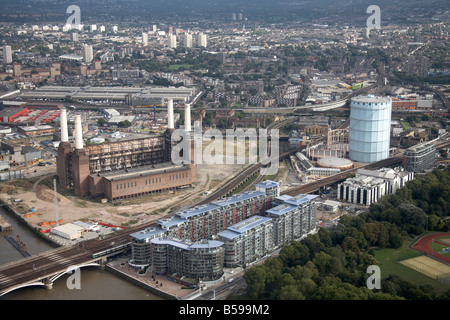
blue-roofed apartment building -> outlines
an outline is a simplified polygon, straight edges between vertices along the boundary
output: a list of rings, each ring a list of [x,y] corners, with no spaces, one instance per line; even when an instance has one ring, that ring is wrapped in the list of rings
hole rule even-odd
[[[169,238],[155,238],[151,240],[152,246],[152,263],[154,272],[159,275],[167,275],[171,276],[175,274],[186,278],[198,280],[215,280],[220,278],[223,274],[224,252],[223,243],[215,240],[204,240],[197,242],[190,242],[186,240],[173,239]]]
[[[198,243],[205,240],[217,239],[224,246],[220,246],[224,252],[223,261],[225,267],[243,266],[257,260],[275,249],[293,240],[299,239],[315,229],[316,224],[314,195],[280,196],[279,183],[272,181],[264,181],[256,185],[256,190],[238,194],[185,210],[180,211],[168,218],[157,221],[157,227],[132,234],[132,261],[133,265],[142,267],[157,263],[159,272],[171,272],[177,268],[183,275],[188,274],[192,276],[196,272],[181,268],[180,261],[196,251],[188,250],[188,243]],[[187,268],[195,266],[193,262],[185,265]],[[221,272],[211,271],[210,275],[217,275]],[[154,249],[155,244],[160,245],[158,250]],[[159,254],[159,250],[163,250],[165,254]],[[160,260],[164,255],[166,260]],[[220,260],[214,259],[214,263]]]
[[[225,254],[224,259],[224,267],[231,268],[245,265],[254,262],[273,250],[275,246],[272,219],[265,217],[256,215],[232,226],[221,232],[217,235],[220,241],[224,243]]]
[[[266,216],[272,218],[274,226],[274,235],[277,246],[281,246],[294,240],[298,240],[316,228],[316,205],[314,200],[318,195],[312,195],[300,194],[296,196],[287,196],[285,195],[277,198],[275,202],[280,204],[266,211]]]

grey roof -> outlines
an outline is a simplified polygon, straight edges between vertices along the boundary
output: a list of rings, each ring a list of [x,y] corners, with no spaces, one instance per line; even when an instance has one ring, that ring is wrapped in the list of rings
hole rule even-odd
[[[147,238],[152,237],[158,236],[163,234],[166,232],[165,230],[160,228],[151,227],[140,231],[130,234],[130,236],[138,240],[142,240]]]
[[[298,194],[300,195],[294,196],[289,199],[284,200],[285,203],[288,204],[295,206],[298,206],[302,204],[310,201],[319,196],[316,195],[302,194]]]
[[[239,233],[243,233],[251,229],[268,221],[269,221],[273,220],[270,218],[256,215],[252,217],[242,221],[227,228],[230,230]]]
[[[279,183],[271,180],[267,180],[263,181],[255,185],[255,187],[268,188],[270,188],[275,187],[279,185]]]
[[[134,178],[140,176],[150,176],[161,173],[165,172],[169,172],[181,170],[182,168],[189,169],[187,165],[182,164],[178,165],[174,165],[168,162],[166,163],[161,163],[153,165],[141,166],[137,167],[118,170],[106,172],[102,172],[97,174],[91,174],[92,177],[101,176],[109,180],[114,181]]]
[[[265,193],[258,191],[247,191],[249,192],[245,192],[238,194],[212,202],[212,204],[223,207],[226,206],[238,203],[243,201],[246,200],[265,195]]]
[[[173,226],[182,224],[186,222],[186,219],[182,218],[178,216],[172,216],[172,217],[160,220],[157,221],[157,222],[163,229],[167,229]]]
[[[201,205],[191,208],[178,212],[177,211],[177,216],[178,216],[182,218],[187,219],[194,216],[207,212],[218,209],[218,206],[209,204],[204,204],[206,205]]]
[[[252,229],[262,224],[272,220],[271,218],[256,215],[252,217],[242,221],[234,225],[229,227],[225,230],[217,234],[220,237],[231,240],[239,236],[247,231]]]
[[[296,209],[298,207],[288,204],[282,204],[280,205],[279,205],[266,211],[268,213],[280,216],[292,211]]]
[[[223,242],[215,240],[203,240],[199,242],[196,242],[192,243],[188,241],[184,241],[179,239],[167,238],[157,238],[150,240],[154,244],[165,244],[177,247],[185,250],[189,250],[207,248],[214,248],[219,247],[223,245]]]

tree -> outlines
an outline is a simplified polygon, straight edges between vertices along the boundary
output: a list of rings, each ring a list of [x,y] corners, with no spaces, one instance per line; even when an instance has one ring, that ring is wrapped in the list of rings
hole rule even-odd
[[[266,275],[265,266],[254,266],[247,270],[244,275],[244,278],[246,282],[248,295],[252,298],[256,299],[263,294],[265,290]]]
[[[120,128],[128,128],[130,125],[131,127],[131,125],[130,121],[126,120],[119,122],[118,125]]]
[[[99,118],[97,122],[97,123],[99,126],[103,126],[106,122],[107,121],[103,118]]]
[[[280,300],[305,300],[305,297],[299,289],[299,287],[293,284],[289,285],[286,285],[281,287],[279,297]]]
[[[372,246],[386,247],[386,246],[388,242],[388,233],[386,228],[383,223],[374,222],[372,223],[367,223],[363,225],[360,229],[360,230],[364,235],[369,245]]]
[[[345,251],[351,251],[358,255],[360,252],[356,239],[350,236],[347,236],[344,240],[342,244],[342,249]]]
[[[284,265],[290,267],[298,265],[303,265],[309,260],[310,256],[310,252],[307,246],[297,241],[293,241],[290,245],[284,247],[280,252],[280,259],[282,260]]]

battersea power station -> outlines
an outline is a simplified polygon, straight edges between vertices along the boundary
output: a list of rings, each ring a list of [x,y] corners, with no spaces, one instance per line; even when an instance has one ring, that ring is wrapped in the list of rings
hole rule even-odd
[[[153,135],[147,135],[141,138],[134,138],[94,145],[84,145],[81,120],[81,116],[75,115],[74,146],[69,141],[67,118],[67,111],[63,108],[60,115],[61,131],[61,141],[58,148],[57,163],[57,173],[60,186],[73,190],[76,195],[83,197],[87,196],[105,198],[112,202],[130,198],[192,186],[196,179],[196,166],[192,164],[173,164],[171,160],[172,145],[171,136],[174,129],[173,100],[168,99],[168,124],[167,129],[163,134]]]

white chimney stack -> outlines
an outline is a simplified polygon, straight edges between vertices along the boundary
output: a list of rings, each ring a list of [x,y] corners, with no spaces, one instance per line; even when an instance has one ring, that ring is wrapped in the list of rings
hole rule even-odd
[[[83,141],[82,132],[81,117],[80,115],[76,115],[75,118],[75,147],[78,151],[79,150],[83,149]]]
[[[174,120],[173,103],[173,99],[168,99],[168,129],[174,129]]]
[[[61,137],[61,142],[68,142],[69,140],[68,134],[67,117],[67,112],[65,108],[62,108],[60,114],[60,119]]]
[[[186,104],[185,107],[185,131],[191,131],[191,117],[190,104]]]

